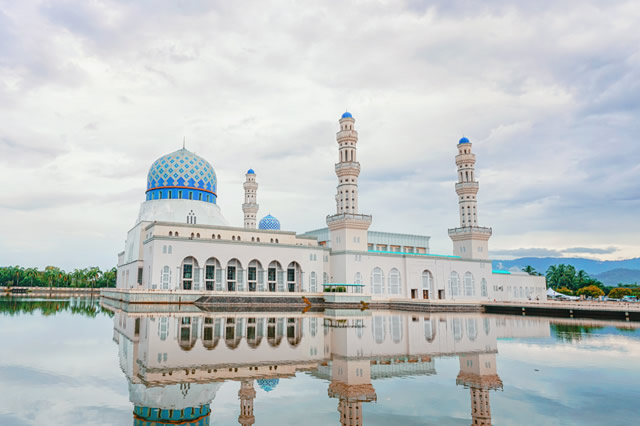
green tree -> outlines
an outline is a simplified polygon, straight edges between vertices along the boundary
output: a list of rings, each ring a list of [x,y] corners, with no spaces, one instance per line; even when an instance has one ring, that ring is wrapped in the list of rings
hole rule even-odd
[[[523,268],[522,269],[523,272],[525,272],[530,275],[537,276],[541,276],[542,274],[536,271],[535,268],[530,265],[528,265]]]
[[[624,296],[631,295],[632,295],[632,290],[628,288],[626,288],[619,287],[611,290],[608,295],[609,298],[620,299]]]
[[[604,292],[598,287],[594,285],[590,285],[590,286],[583,287],[581,288],[577,291],[577,295],[581,296],[582,295],[593,297],[595,298],[600,296],[604,296]]]

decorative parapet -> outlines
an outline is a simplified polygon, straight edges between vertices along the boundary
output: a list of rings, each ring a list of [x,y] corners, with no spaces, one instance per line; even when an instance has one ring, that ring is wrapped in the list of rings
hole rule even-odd
[[[346,220],[369,224],[372,222],[372,215],[359,214],[345,213],[341,213],[343,214],[327,215],[326,222],[328,225],[334,222],[342,221]]]
[[[490,236],[492,235],[492,228],[486,227],[470,226],[472,227],[464,227],[452,228],[448,229],[448,236],[454,236],[466,234],[480,234]]]
[[[344,162],[340,163],[336,163],[335,166],[335,170],[337,174],[341,171],[350,171],[354,174],[359,174],[360,170],[360,163],[358,162]]]
[[[477,182],[466,182],[462,183],[457,183],[455,184],[455,188],[456,192],[466,191],[471,190],[471,192],[477,192],[479,188],[479,183]]]

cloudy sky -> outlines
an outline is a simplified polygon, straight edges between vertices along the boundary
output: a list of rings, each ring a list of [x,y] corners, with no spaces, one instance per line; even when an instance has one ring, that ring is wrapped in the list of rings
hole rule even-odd
[[[184,137],[189,148],[210,161],[217,171],[219,204],[230,223],[241,226],[242,181],[249,166],[258,172],[260,213],[277,215],[286,230],[306,231],[324,226],[325,215],[334,212],[337,119],[346,108],[353,113],[359,133],[360,212],[374,214],[372,229],[432,235],[432,253],[450,253],[451,247],[446,228],[458,225],[454,159],[457,141],[463,134],[470,138],[478,158],[479,224],[492,227],[491,256],[558,255],[616,259],[640,256],[640,142],[640,9],[635,1],[537,1],[515,6],[501,0],[487,2],[402,0],[297,2],[289,1],[0,1],[0,178],[4,184],[0,199],[0,264],[57,265],[62,267],[113,266],[144,197],[147,170],[155,158],[179,148]]]

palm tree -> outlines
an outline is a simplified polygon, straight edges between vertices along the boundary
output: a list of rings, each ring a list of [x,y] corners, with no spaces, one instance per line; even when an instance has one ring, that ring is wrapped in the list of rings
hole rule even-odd
[[[537,276],[541,276],[541,274],[535,270],[535,268],[530,265],[527,265],[527,266],[521,269],[524,273],[525,272],[530,275]]]

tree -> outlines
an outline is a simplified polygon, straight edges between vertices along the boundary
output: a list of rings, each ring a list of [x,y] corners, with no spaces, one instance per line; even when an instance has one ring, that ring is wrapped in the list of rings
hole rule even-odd
[[[598,287],[594,285],[590,285],[579,289],[576,294],[580,296],[583,295],[593,297],[595,298],[600,296],[604,296],[604,292]]]
[[[559,293],[567,295],[573,295],[573,291],[566,287],[561,287],[556,289],[556,291]]]
[[[525,272],[530,275],[537,276],[541,276],[542,274],[536,271],[531,265],[528,265],[523,268],[522,269],[523,272]]]
[[[609,298],[620,299],[621,299],[625,296],[632,295],[632,290],[629,288],[625,288],[619,287],[611,290],[608,295]]]

